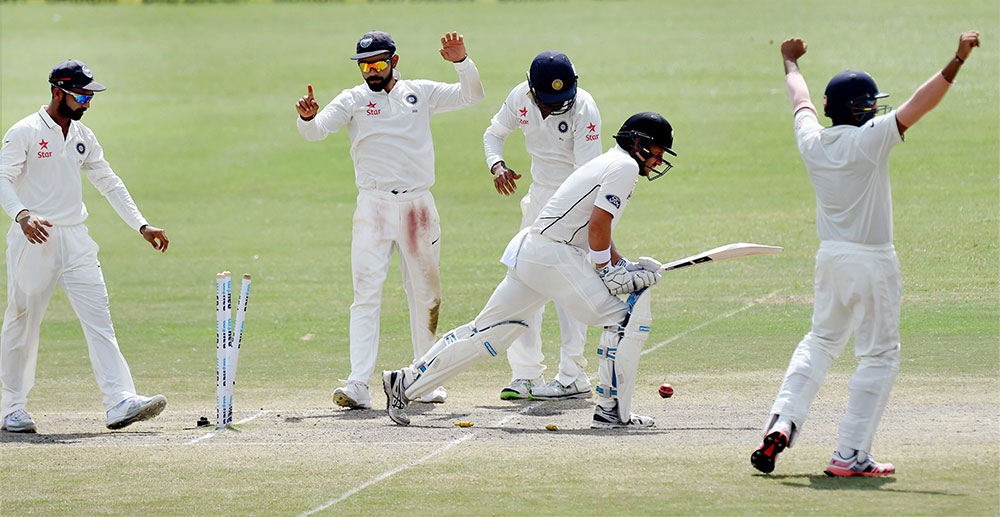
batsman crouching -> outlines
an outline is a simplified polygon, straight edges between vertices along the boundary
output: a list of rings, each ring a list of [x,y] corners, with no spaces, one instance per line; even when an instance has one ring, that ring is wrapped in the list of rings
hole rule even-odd
[[[528,328],[527,319],[550,300],[556,302],[583,324],[605,326],[598,352],[600,359],[598,393],[592,428],[652,427],[653,418],[632,414],[630,406],[641,349],[650,332],[651,314],[648,288],[658,282],[660,263],[644,257],[634,264],[619,254],[610,238],[640,176],[656,180],[672,167],[663,157],[664,153],[672,155],[673,131],[668,121],[658,113],[642,112],[628,118],[615,137],[617,145],[579,168],[564,181],[531,225],[524,228],[509,243],[500,261],[509,267],[506,275],[476,319],[447,333],[428,352],[406,368],[382,372],[389,417],[400,426],[410,424],[405,411],[408,403],[476,364],[504,352]],[[617,296],[628,294],[627,302]]]

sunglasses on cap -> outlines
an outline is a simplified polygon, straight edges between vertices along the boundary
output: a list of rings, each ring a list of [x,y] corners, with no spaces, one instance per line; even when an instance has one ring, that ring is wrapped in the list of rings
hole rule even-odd
[[[391,56],[383,60],[368,63],[359,61],[358,64],[360,69],[362,73],[367,73],[373,70],[376,72],[380,72],[388,68],[391,60]]]
[[[80,104],[84,104],[90,101],[94,96],[94,94],[81,94],[70,91],[60,87],[57,87],[62,91],[72,97],[76,102]]]

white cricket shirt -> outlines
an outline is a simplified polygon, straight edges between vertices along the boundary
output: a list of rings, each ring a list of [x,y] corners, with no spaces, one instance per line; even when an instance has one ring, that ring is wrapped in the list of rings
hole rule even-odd
[[[71,120],[65,139],[60,126],[49,116],[44,106],[36,113],[28,116],[13,125],[4,136],[0,156],[0,205],[12,219],[24,208],[56,225],[65,226],[80,224],[86,220],[88,213],[82,199],[81,171],[85,173],[90,181],[108,201],[124,222],[136,230],[147,223],[138,209],[123,182],[111,169],[93,132],[80,122]]]
[[[493,118],[483,137],[487,166],[491,167],[503,159],[503,146],[508,136],[519,127],[524,133],[526,150],[531,157],[531,173],[532,183],[555,190],[576,169],[601,154],[601,117],[593,97],[582,88],[578,88],[575,102],[572,110],[560,115],[553,115],[543,118],[531,95],[527,81],[524,81],[511,91],[503,105]]]
[[[434,184],[434,153],[430,125],[431,115],[471,106],[479,102],[485,95],[478,71],[471,59],[467,58],[461,62],[453,64],[461,82],[452,84],[426,80],[397,80],[390,92],[374,92],[364,83],[341,92],[309,122],[297,116],[297,128],[306,141],[318,141],[346,126],[351,143],[350,153],[354,164],[357,187],[362,190],[376,190],[386,192],[410,192],[427,190]]]
[[[531,227],[532,231],[585,250],[589,250],[588,226],[594,206],[598,207],[612,214],[612,229],[616,226],[637,182],[639,170],[637,162],[618,145],[588,162],[570,175],[555,192]]]
[[[800,109],[794,116],[796,137],[799,149],[816,194],[818,236],[823,241],[836,241],[866,244],[886,244],[892,242],[892,206],[888,164],[889,152],[897,144],[903,141],[898,129],[894,111],[875,118],[859,127],[844,125],[825,128],[818,122],[816,113],[810,109]]]

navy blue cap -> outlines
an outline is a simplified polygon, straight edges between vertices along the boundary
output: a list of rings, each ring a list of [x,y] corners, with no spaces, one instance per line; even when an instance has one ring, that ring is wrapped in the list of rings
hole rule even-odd
[[[551,50],[540,53],[532,62],[528,74],[529,86],[534,89],[538,97],[542,102],[554,104],[561,103],[574,97],[577,89],[577,75],[573,66],[567,55],[561,52]]]
[[[49,83],[55,86],[67,89],[76,88],[98,92],[107,90],[105,86],[95,81],[92,73],[88,66],[79,60],[71,59],[57,64],[52,70],[49,75]]]
[[[356,48],[356,54],[350,57],[353,60],[359,60],[379,55],[384,53],[395,54],[396,47],[391,35],[382,31],[374,30],[366,33],[359,39]]]

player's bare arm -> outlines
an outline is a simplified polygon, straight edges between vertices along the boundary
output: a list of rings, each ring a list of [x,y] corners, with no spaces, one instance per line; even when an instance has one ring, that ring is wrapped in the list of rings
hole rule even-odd
[[[147,224],[140,227],[140,232],[144,239],[151,244],[153,248],[164,253],[167,249],[169,241],[164,230]]]
[[[493,165],[491,172],[493,175],[495,187],[498,193],[507,196],[514,194],[516,190],[516,185],[515,181],[521,178],[522,176],[506,166],[505,162],[502,160]]]
[[[810,100],[808,88],[796,61],[807,52],[807,46],[801,38],[789,38],[782,43],[781,50],[784,65],[786,86],[790,100],[793,106],[793,114],[802,109],[810,109],[815,113],[816,111]]]
[[[464,42],[464,36],[454,32],[444,34],[441,40],[442,47],[439,51],[442,57],[446,60],[455,63],[460,62],[466,59],[467,53]]]
[[[30,243],[40,244],[46,241],[49,235],[45,228],[54,226],[43,218],[38,216],[33,215],[27,210],[22,210],[15,219],[19,224],[23,233]]]
[[[308,90],[308,94],[302,97],[296,104],[296,109],[299,115],[302,119],[307,121],[313,119],[316,115],[319,109],[319,107],[314,97],[312,85],[310,84],[307,86]]]
[[[911,127],[938,104],[947,92],[955,78],[960,68],[969,57],[973,48],[979,46],[979,31],[968,31],[961,34],[957,51],[944,68],[929,79],[904,103],[896,111],[897,126],[901,135],[910,127]]]

